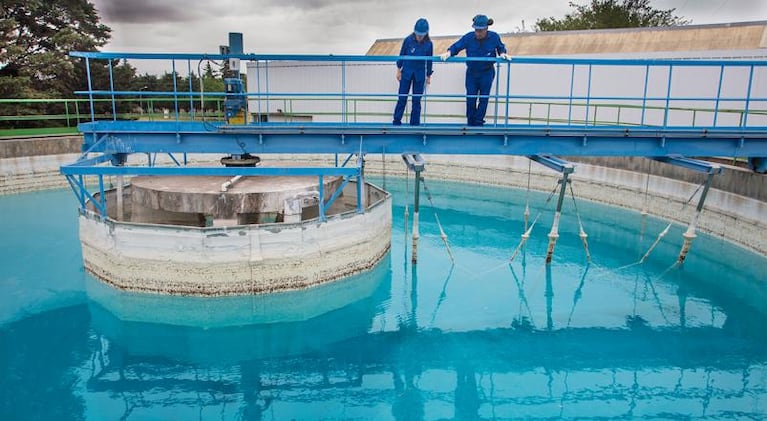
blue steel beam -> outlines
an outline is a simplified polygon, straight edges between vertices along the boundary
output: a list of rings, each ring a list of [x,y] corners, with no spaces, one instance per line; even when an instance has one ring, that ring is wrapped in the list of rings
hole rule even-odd
[[[574,172],[574,165],[571,163],[561,159],[554,156],[546,155],[532,155],[527,157],[538,163],[563,174],[569,174]]]
[[[700,160],[688,158],[683,156],[671,155],[672,156],[656,157],[652,158],[657,161],[679,166],[696,171],[711,174],[717,174],[721,173],[722,169],[718,164],[712,164],[712,163]]]
[[[73,175],[159,175],[170,176],[185,175],[208,176],[233,176],[237,175],[252,176],[334,176],[355,177],[360,174],[360,169],[353,167],[344,168],[340,167],[218,167],[150,167],[124,166],[100,166],[71,164],[60,167],[61,173],[66,176]]]
[[[433,124],[404,128],[378,124],[326,124],[320,123],[288,124],[268,124],[241,126],[214,126],[210,124],[189,122],[100,122],[80,124],[79,128],[85,135],[83,149],[91,152],[114,153],[218,153],[226,154],[311,153],[390,153],[528,155],[550,154],[579,156],[664,156],[673,155],[762,157],[767,156],[767,130],[756,128],[712,128],[672,127],[667,128],[610,126],[584,127],[531,125],[487,127],[470,127],[454,124]],[[96,145],[89,134],[96,134],[100,142]]]

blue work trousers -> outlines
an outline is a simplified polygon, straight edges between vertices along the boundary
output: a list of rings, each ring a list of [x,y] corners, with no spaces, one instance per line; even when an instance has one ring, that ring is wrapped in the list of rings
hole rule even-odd
[[[401,120],[405,110],[408,94],[412,85],[412,104],[410,118],[410,125],[419,125],[421,112],[421,96],[424,92],[425,80],[416,78],[414,72],[409,75],[402,74],[399,86],[399,95],[393,117],[393,124],[397,125],[401,124]]]
[[[467,97],[466,98],[466,110],[467,124],[470,126],[480,126],[484,124],[484,119],[487,109],[490,91],[494,78],[496,72],[491,68],[480,72],[467,70],[466,74],[465,83]]]

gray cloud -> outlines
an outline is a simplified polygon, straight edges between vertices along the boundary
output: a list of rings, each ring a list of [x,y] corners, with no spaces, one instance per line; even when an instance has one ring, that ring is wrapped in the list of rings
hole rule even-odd
[[[430,21],[431,35],[460,35],[471,30],[471,17],[480,12],[495,19],[493,30],[503,33],[532,29],[537,19],[548,17],[562,17],[571,10],[568,0],[531,1],[525,0],[254,0],[163,0],[92,0],[100,12],[103,22],[113,29],[112,40],[104,50],[134,52],[218,52],[218,46],[227,42],[229,32],[243,32],[246,52],[296,54],[364,54],[376,39],[403,37],[412,31],[415,20],[424,16]],[[691,19],[693,24],[745,21],[767,19],[767,2],[760,0],[656,0],[651,4],[658,9],[677,8],[676,14]],[[582,4],[591,0],[574,0]]]

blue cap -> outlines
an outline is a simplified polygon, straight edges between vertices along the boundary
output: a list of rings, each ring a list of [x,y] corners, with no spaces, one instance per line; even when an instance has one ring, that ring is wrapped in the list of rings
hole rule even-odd
[[[487,29],[489,25],[490,24],[489,19],[486,15],[476,15],[473,19],[473,23],[472,27],[475,29]]]
[[[429,25],[427,20],[424,18],[419,18],[415,24],[414,29],[414,33],[418,36],[424,36],[428,33],[429,29]]]

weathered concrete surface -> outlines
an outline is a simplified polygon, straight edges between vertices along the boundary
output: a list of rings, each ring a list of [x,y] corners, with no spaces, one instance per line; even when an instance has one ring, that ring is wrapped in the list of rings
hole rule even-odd
[[[32,137],[26,138],[0,138],[0,159],[46,155],[56,155],[77,153],[81,151],[82,143],[82,136],[77,135],[71,136]]]
[[[325,222],[310,221],[294,224],[273,224],[240,226],[228,228],[194,228],[102,221],[91,211],[80,216],[80,237],[86,269],[104,281],[122,289],[168,294],[197,295],[259,294],[283,290],[297,290],[339,279],[372,268],[389,251],[391,235],[391,197],[381,192],[366,213],[358,214],[354,211],[332,216]],[[351,183],[346,188],[356,189]]]
[[[158,177],[140,176],[131,179],[131,202],[152,209],[172,212],[209,214],[217,218],[236,218],[237,214],[250,213],[281,213],[284,208],[284,201],[304,192],[317,190],[317,177],[262,176],[252,177],[243,177],[227,188],[226,192],[221,192],[221,186],[233,177],[221,176],[168,176]],[[325,198],[333,195],[342,182],[341,177],[324,177],[323,182]]]
[[[39,155],[8,158],[0,158],[0,195],[66,187],[68,184],[65,178],[59,172],[60,166],[74,162],[80,154],[60,154],[58,155]]]

